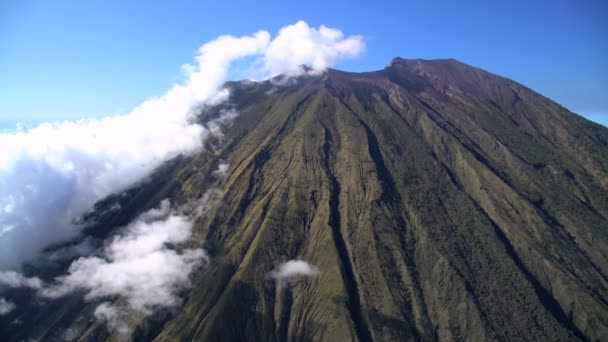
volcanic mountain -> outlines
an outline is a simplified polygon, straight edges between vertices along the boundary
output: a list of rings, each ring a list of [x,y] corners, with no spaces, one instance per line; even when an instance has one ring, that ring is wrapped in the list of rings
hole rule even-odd
[[[260,340],[388,341],[393,340],[539,341],[608,340],[608,129],[582,118],[520,84],[453,60],[410,60],[396,58],[384,70],[355,74],[331,69],[322,74],[276,79],[263,82],[230,82],[231,95],[228,104],[200,111],[202,121],[230,107],[240,114],[225,127],[223,136],[208,141],[205,151],[169,161],[146,180],[122,194],[103,199],[83,220],[91,223],[83,235],[106,239],[140,214],[168,198],[179,205],[201,197],[215,188],[217,197],[194,222],[194,238],[187,244],[207,250],[210,264],[192,274],[191,286],[181,293],[181,305],[129,318],[129,337],[91,318],[95,305],[78,293],[51,300],[32,299],[30,290],[11,290],[18,309],[1,319],[0,332],[5,340],[55,340],[71,331],[73,339],[88,340],[231,341]],[[317,267],[313,276],[278,281],[269,275],[278,264],[299,259]],[[66,271],[69,264],[34,266],[28,271],[50,279]],[[216,171],[220,164],[229,166],[220,178]]]

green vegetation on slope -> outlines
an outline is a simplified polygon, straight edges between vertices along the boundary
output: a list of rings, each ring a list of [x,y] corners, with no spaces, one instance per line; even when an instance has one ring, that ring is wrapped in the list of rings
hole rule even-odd
[[[575,115],[521,85],[453,61],[395,60],[386,70],[359,74],[331,70],[319,77],[302,77],[294,84],[278,87],[269,82],[256,84],[232,83],[231,102],[241,115],[227,128],[223,143],[210,146],[207,152],[174,160],[124,196],[104,200],[88,218],[96,223],[88,231],[101,237],[167,197],[180,204],[199,197],[212,185],[223,192],[222,202],[197,219],[193,245],[205,248],[213,258],[209,269],[195,275],[182,307],[162,310],[149,317],[133,317],[134,340],[182,341],[197,340],[362,340],[533,340],[537,341],[608,340],[608,130]],[[2,324],[0,332],[16,340],[28,337],[52,339],[68,327],[82,332],[81,340],[114,340],[122,337],[88,318],[93,307],[75,296],[18,313],[22,327]],[[319,276],[295,280],[283,288],[267,275],[277,264],[293,259],[304,259],[320,268]],[[214,179],[212,172],[221,160],[231,164],[225,179]],[[124,210],[103,216],[104,208],[117,200]]]

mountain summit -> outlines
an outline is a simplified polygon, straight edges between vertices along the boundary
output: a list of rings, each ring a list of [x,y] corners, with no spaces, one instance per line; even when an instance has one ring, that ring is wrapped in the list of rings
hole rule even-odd
[[[144,182],[123,193],[101,201],[84,220],[92,223],[84,237],[107,238],[140,214],[169,198],[173,204],[186,204],[215,190],[218,197],[196,217],[191,246],[204,248],[209,253],[209,264],[194,273],[189,288],[180,292],[180,305],[128,318],[132,340],[184,341],[299,340],[376,340],[559,341],[608,339],[608,129],[586,120],[520,84],[453,60],[409,60],[396,58],[383,70],[355,74],[331,69],[318,76],[301,76],[289,82],[231,82],[230,108],[240,113],[220,136],[208,142],[209,150],[168,162]],[[79,340],[111,340],[126,337],[93,317],[94,304],[78,293],[52,300],[29,300],[27,289],[13,293],[18,309],[1,319],[0,330],[5,340],[60,339],[68,331]],[[68,264],[36,267],[49,279],[65,272]],[[221,108],[205,108],[199,117],[214,117]],[[291,260],[294,272],[277,268]],[[227,166],[218,176],[218,164]]]

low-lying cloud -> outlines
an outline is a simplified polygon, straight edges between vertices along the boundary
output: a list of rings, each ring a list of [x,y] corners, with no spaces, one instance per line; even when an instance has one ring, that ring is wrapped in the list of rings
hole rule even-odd
[[[191,237],[192,220],[188,217],[172,212],[169,202],[165,200],[160,208],[149,210],[126,227],[121,234],[113,238],[105,248],[100,256],[82,257],[72,263],[66,275],[56,278],[53,284],[40,290],[39,294],[46,298],[57,298],[81,290],[85,291],[85,300],[94,300],[124,298],[130,310],[147,313],[158,307],[171,307],[180,303],[178,296],[179,291],[190,286],[190,275],[193,270],[208,263],[208,258],[204,250],[188,248],[180,250],[176,249]],[[112,313],[125,312],[123,307],[104,302],[100,304],[95,315],[108,320],[113,317]]]
[[[318,275],[319,271],[317,267],[308,263],[308,262],[301,260],[290,260],[286,262],[281,264],[275,269],[269,273],[270,277],[279,281],[289,280],[295,277],[301,276],[302,277],[312,277]]]
[[[42,282],[39,278],[35,277],[28,278],[24,276],[20,273],[13,271],[0,271],[0,288],[4,287],[15,288],[20,288],[24,287],[34,289],[40,289],[42,286]]]
[[[6,315],[15,309],[15,304],[5,299],[0,297],[0,316]]]
[[[128,315],[128,309],[126,310],[119,306],[113,305],[108,302],[103,302],[96,307],[94,311],[94,315],[96,319],[106,322],[108,326],[111,330],[115,330],[122,334],[128,334],[131,330],[127,323]]]
[[[0,290],[6,288],[28,288],[32,289],[37,290],[41,289],[43,285],[42,281],[38,277],[33,277],[29,278],[24,276],[20,273],[13,271],[0,271]],[[17,307],[14,303],[0,296],[0,316],[6,315],[13,311]]]

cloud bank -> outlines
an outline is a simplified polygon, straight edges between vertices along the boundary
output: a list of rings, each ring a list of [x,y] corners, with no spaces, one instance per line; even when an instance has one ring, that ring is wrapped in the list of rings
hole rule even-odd
[[[0,270],[18,270],[23,263],[34,260],[48,244],[72,238],[82,228],[73,223],[74,219],[90,208],[98,200],[108,195],[122,190],[145,177],[165,161],[178,155],[192,153],[202,148],[204,140],[212,134],[219,134],[220,121],[232,119],[237,113],[227,111],[224,118],[202,125],[193,121],[199,108],[218,104],[228,99],[228,91],[221,88],[227,77],[232,62],[242,58],[252,58],[251,78],[268,77],[283,73],[292,76],[306,72],[298,66],[304,63],[312,67],[311,74],[318,74],[342,59],[356,57],[365,50],[364,38],[357,36],[345,37],[340,30],[321,26],[316,29],[302,21],[281,29],[274,40],[266,30],[242,37],[222,36],[201,46],[198,50],[194,64],[183,66],[185,82],[173,85],[164,95],[146,101],[127,114],[97,119],[90,119],[72,122],[45,123],[31,129],[12,134],[0,133],[0,243]],[[105,265],[103,260],[87,260],[87,266],[101,267]],[[74,268],[74,274],[82,274],[80,268]],[[180,226],[179,222],[166,222]]]
[[[0,134],[0,203],[0,269],[18,269],[22,262],[32,260],[46,245],[72,237],[80,230],[72,221],[103,197],[123,189],[146,176],[163,162],[182,153],[190,153],[202,148],[202,143],[218,125],[205,126],[193,123],[193,106],[218,103],[226,98],[228,93],[219,89],[225,80],[229,63],[237,58],[261,52],[268,45],[269,35],[262,31],[251,36],[240,37],[221,37],[202,46],[197,57],[198,64],[189,68],[188,79],[184,85],[175,85],[163,96],[146,101],[128,114],[96,120],[84,120],[76,122],[46,123],[27,131],[14,134]]]

